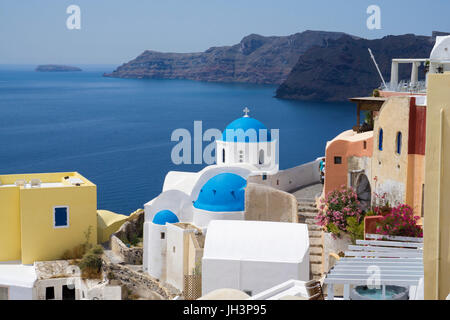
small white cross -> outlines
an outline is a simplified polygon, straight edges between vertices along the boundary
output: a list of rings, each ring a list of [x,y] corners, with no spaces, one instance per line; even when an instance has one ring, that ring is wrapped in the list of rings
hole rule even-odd
[[[248,114],[250,111],[246,106],[243,110],[244,114],[245,113],[244,117],[249,117]]]

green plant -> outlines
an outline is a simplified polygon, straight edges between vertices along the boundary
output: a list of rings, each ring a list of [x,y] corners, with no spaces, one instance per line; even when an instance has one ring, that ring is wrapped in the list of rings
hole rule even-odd
[[[87,278],[100,278],[101,270],[103,262],[101,256],[103,253],[103,248],[99,245],[94,246],[85,253],[82,258],[78,265],[82,273],[82,277]]]
[[[380,90],[378,89],[374,89],[372,95],[374,97],[380,97]]]
[[[384,235],[397,236],[418,237],[422,237],[423,233],[422,226],[418,225],[417,223],[420,218],[414,215],[413,211],[411,207],[405,204],[402,204],[392,208],[390,212],[384,215],[381,221],[377,223],[376,233]]]
[[[363,216],[359,204],[356,193],[353,189],[343,185],[341,188],[333,190],[323,199],[321,199],[321,203],[319,207],[319,213],[316,218],[317,220],[317,224],[324,227],[335,236],[340,237],[342,232],[350,232],[348,229],[348,217],[354,217],[359,224]]]
[[[371,111],[366,111],[364,116],[364,121],[369,127],[373,128],[374,124],[373,117],[373,112]]]
[[[354,217],[348,217],[347,220],[347,230],[353,243],[356,243],[357,238],[358,239],[363,239],[364,237],[364,220],[359,221]]]
[[[92,225],[91,227],[90,225],[86,231],[84,231],[85,242],[65,251],[64,252],[61,258],[64,260],[71,260],[80,259],[92,248],[92,244],[90,243],[90,239],[92,232]]]

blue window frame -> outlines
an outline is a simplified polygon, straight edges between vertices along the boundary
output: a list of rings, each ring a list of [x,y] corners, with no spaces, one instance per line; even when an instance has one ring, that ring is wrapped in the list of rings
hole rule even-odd
[[[401,154],[402,142],[402,133],[400,132],[397,133],[396,144],[396,152],[397,154]]]
[[[380,128],[379,133],[379,141],[378,148],[381,152],[383,149],[383,129]]]
[[[66,206],[57,206],[59,207],[54,207],[54,213],[53,211],[54,217],[54,228],[65,228],[69,226],[69,208]]]

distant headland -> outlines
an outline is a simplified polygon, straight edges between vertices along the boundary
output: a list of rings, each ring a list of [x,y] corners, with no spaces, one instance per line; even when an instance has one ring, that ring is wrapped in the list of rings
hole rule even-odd
[[[119,66],[113,72],[103,74],[107,77],[155,79],[184,79],[215,82],[240,82],[277,85],[276,97],[283,99],[326,101],[347,101],[347,97],[367,95],[380,85],[381,80],[367,50],[372,48],[382,73],[389,78],[392,58],[425,58],[429,56],[437,35],[445,35],[445,32],[433,32],[432,37],[409,34],[384,37],[380,39],[368,40],[340,32],[314,31],[310,30],[288,36],[273,36],[267,37],[254,34],[244,37],[240,43],[232,46],[213,47],[203,52],[195,53],[166,53],[147,50],[132,60]],[[400,78],[407,76],[408,70],[401,69]]]
[[[80,68],[71,66],[63,65],[47,64],[49,65],[40,65],[36,67],[35,71],[40,72],[64,72],[83,71]]]

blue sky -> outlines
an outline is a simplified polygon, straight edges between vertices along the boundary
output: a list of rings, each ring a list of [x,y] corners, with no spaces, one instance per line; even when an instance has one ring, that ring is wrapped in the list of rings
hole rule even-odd
[[[169,52],[192,52],[203,51],[212,46],[237,44],[246,34],[255,33],[265,35],[287,35],[306,30],[342,31],[370,39],[392,34],[412,33],[430,35],[433,30],[450,31],[450,20],[448,16],[450,1],[446,0],[425,1],[421,0],[318,0],[311,1],[300,0],[69,0],[0,0],[0,64],[30,64],[53,63],[80,64],[120,64],[133,58],[146,49]],[[66,26],[66,7],[76,3],[81,9],[81,30],[68,30]],[[366,9],[371,3],[381,7],[381,30],[368,30],[366,26]]]

